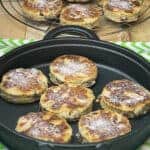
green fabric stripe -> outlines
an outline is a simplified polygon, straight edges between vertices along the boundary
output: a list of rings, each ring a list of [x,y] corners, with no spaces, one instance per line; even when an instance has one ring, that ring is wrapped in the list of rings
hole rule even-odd
[[[144,43],[146,46],[145,48],[142,44],[144,42],[116,42],[116,44],[120,44],[119,45],[127,48],[136,52],[147,59],[149,62],[150,60],[150,43],[149,41],[147,45]]]
[[[120,43],[119,45],[124,47],[128,47],[126,43],[124,42]]]
[[[6,46],[7,46],[6,42],[2,39],[0,39],[0,43]],[[1,48],[0,47],[0,49],[1,49]]]
[[[0,145],[0,150],[3,150],[4,148],[4,147],[1,143]]]
[[[8,46],[11,47],[15,47],[15,45],[11,42],[10,41],[12,40],[8,39],[4,39],[4,43]]]
[[[147,47],[144,46],[143,42],[138,42],[137,41],[136,46],[141,48],[142,49],[144,50],[142,51],[148,52],[150,50],[150,46],[148,49],[148,45],[146,45]]]
[[[19,46],[13,41],[15,40],[11,39],[8,39],[8,42],[10,42],[12,46],[13,45],[15,47]]]
[[[134,43],[126,42],[127,43],[123,42],[121,46],[120,44],[121,47],[123,44],[124,47],[129,49],[130,50],[134,50],[132,51],[138,52],[138,50],[135,46]]]
[[[132,42],[131,45],[137,49],[135,51],[138,53],[140,53],[144,50],[142,49],[138,47],[137,47],[135,42]]]
[[[6,47],[2,49],[4,50],[3,51],[6,53],[12,50],[11,49],[10,47]]]
[[[150,56],[150,46],[146,45],[146,43],[142,42],[142,44],[141,42],[142,46],[146,48],[147,49],[146,52],[147,50],[147,54],[148,52]]]
[[[18,42],[23,45],[24,44],[24,40],[23,39],[19,39]]]
[[[147,59],[148,60],[150,61],[150,42],[145,42],[147,43],[143,42],[116,42],[116,44],[117,44],[132,50],[136,52]],[[3,52],[4,54],[10,51],[9,49],[12,49],[18,46],[20,46],[26,43],[27,43],[35,41],[33,39],[29,40],[17,39],[19,40],[8,39],[4,39],[0,38],[0,50],[1,54]],[[3,48],[5,47],[10,47],[8,48]]]

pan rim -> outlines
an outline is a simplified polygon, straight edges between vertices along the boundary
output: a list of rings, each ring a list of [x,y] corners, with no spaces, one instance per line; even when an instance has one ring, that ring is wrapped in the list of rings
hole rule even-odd
[[[66,41],[67,39],[67,43],[63,43],[68,45],[68,41],[73,42],[71,41],[85,42],[89,42],[87,43],[83,43],[90,46],[94,46],[88,43],[92,42],[98,44],[98,48],[100,45],[100,44],[104,44],[106,47],[106,45],[109,46],[120,49],[123,52],[121,53],[125,52],[137,58],[139,62],[140,61],[143,61],[141,62],[145,64],[143,65],[146,65],[150,70],[150,62],[149,62],[143,57],[135,52],[128,49],[129,48],[121,47],[121,46],[111,42],[101,40],[97,41],[99,40],[80,38],[76,37],[72,37],[68,38],[69,37],[64,37],[62,38],[56,38],[47,40],[43,40],[35,41],[34,42],[25,44],[21,46],[15,48],[11,51],[5,54],[4,56],[0,57],[0,64],[1,62],[1,61],[6,59],[17,52],[23,52],[19,49],[29,48],[28,47],[32,46],[36,46],[38,44],[51,42],[55,41],[59,42],[60,41]],[[79,43],[74,43],[77,44],[81,44]]]

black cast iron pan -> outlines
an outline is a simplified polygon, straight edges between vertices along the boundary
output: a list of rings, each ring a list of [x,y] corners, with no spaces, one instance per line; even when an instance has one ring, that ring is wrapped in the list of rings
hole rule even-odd
[[[40,69],[48,76],[48,64],[56,57],[65,54],[74,54],[86,56],[96,62],[99,69],[99,74],[96,85],[92,88],[96,96],[100,93],[105,84],[112,80],[125,78],[133,80],[138,82],[148,89],[150,90],[150,65],[144,59],[132,52],[126,49],[116,45],[98,40],[95,34],[91,31],[81,28],[70,26],[65,27],[60,27],[49,32],[43,40],[29,44],[23,46],[15,49],[11,52],[0,59],[0,77],[7,71],[14,68],[21,67],[36,67]],[[23,105],[17,105],[8,103],[0,99],[0,139],[12,149],[19,150],[80,150],[78,149],[87,150],[135,150],[150,134],[150,113],[144,116],[131,120],[132,128],[133,126],[132,132],[124,136],[111,140],[99,143],[87,144],[80,144],[75,135],[70,144],[56,144],[48,142],[39,141],[22,135],[15,132],[14,127],[15,129],[16,122],[19,116],[23,115],[28,112],[35,111],[39,111],[38,103]],[[58,38],[55,37],[61,34],[68,33],[77,34],[85,38],[74,37]],[[75,123],[71,123],[74,131],[74,136],[77,132],[77,123],[73,122]],[[99,104],[94,103],[94,110],[99,108]]]

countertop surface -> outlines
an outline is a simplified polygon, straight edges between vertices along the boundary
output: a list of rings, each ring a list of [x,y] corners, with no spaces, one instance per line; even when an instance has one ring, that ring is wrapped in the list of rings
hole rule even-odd
[[[138,23],[129,29],[125,30],[124,30],[121,32],[113,34],[106,34],[120,29],[120,25],[119,25],[108,20],[103,16],[102,15],[100,22],[100,26],[98,30],[96,31],[98,36],[103,40],[114,41],[150,41],[150,27],[149,29],[150,23],[150,19],[142,23]],[[45,33],[34,29],[19,22],[14,19],[7,14],[1,6],[0,7],[0,37],[3,38],[13,38],[32,39],[42,39],[42,38],[45,34]],[[145,8],[147,8],[149,5],[149,10],[144,14],[143,18],[149,16],[150,14],[150,0],[145,0],[144,7]],[[2,0],[9,11],[9,9],[13,9],[10,6],[9,0]],[[16,0],[13,0],[13,4],[15,7]]]

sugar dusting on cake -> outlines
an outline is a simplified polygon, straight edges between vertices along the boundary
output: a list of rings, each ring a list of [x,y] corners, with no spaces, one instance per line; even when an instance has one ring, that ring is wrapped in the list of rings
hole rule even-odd
[[[116,103],[120,104],[121,103],[129,105],[134,105],[140,102],[143,102],[145,100],[150,99],[150,92],[146,89],[138,84],[133,82],[134,81],[126,80],[116,80],[111,82],[106,85],[106,89],[110,92],[103,95],[102,93],[102,96],[104,96],[110,100],[112,102],[118,104]]]
[[[11,70],[11,71],[7,73],[6,77],[6,81],[4,81],[4,85],[9,88],[16,86],[19,88],[24,89],[32,89],[32,87],[39,87],[40,81],[39,83],[38,77],[40,72],[36,69],[32,68],[33,69],[28,69],[18,68],[20,69]]]
[[[73,74],[86,72],[86,67],[88,66],[84,63],[83,65],[83,63],[75,62],[72,61],[72,62],[67,63],[63,65],[61,65],[61,67],[59,69],[60,73],[68,75],[72,75]]]

